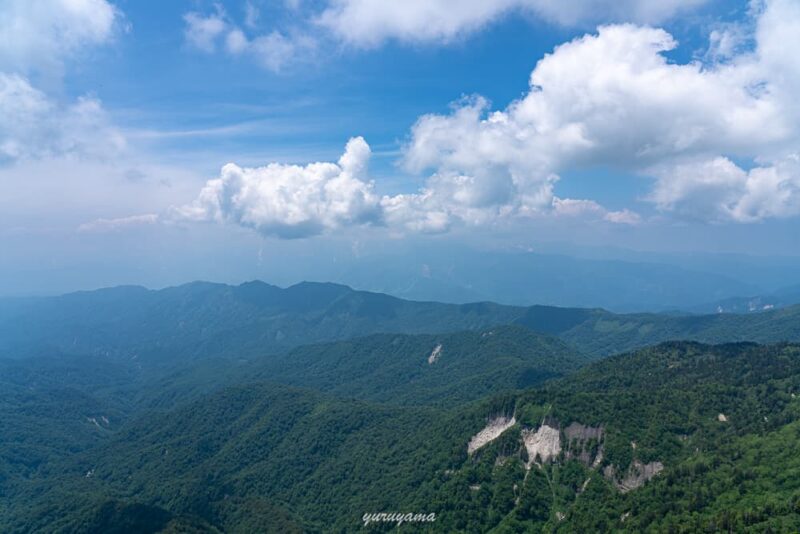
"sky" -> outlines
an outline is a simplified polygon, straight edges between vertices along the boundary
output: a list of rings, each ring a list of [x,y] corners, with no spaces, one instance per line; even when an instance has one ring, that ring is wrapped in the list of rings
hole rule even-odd
[[[795,0],[459,0],[235,0],[229,1],[3,0],[0,11],[0,294],[45,293],[126,283],[162,286],[200,278],[227,281],[272,277],[283,282],[326,276],[320,267],[394,249],[459,244],[480,250],[537,249],[548,243],[661,252],[710,252],[786,256],[800,255],[800,67],[800,3]]]

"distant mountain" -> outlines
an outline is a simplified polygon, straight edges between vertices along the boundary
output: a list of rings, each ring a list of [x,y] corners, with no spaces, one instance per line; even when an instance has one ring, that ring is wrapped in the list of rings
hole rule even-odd
[[[732,297],[718,301],[707,303],[693,307],[687,310],[697,313],[758,313],[783,308],[794,305],[800,304],[800,286],[790,286],[778,290],[772,293],[747,297]]]
[[[738,278],[715,272],[708,272],[697,266],[689,268],[654,261],[583,258],[559,254],[516,251],[493,251],[489,253],[453,246],[442,249],[415,250],[414,254],[383,255],[364,258],[336,275],[335,279],[352,286],[408,299],[461,303],[485,300],[514,305],[538,304],[571,307],[600,307],[618,312],[687,310],[702,304],[741,295],[756,294],[763,291],[761,286],[747,282],[748,278]]]
[[[559,308],[532,306],[516,322],[536,331],[556,336],[590,357],[596,358],[672,340],[687,340],[708,343],[717,343],[751,341],[761,343],[771,343],[783,341],[800,341],[800,305],[753,315],[729,314],[695,315],[653,314],[615,314],[602,310]]]
[[[190,360],[212,356],[238,358],[271,353],[302,344],[343,339],[381,332],[428,333],[475,329],[511,322],[521,314],[522,309],[487,303],[452,305],[430,302],[412,302],[381,294],[356,291],[338,284],[305,282],[284,289],[261,282],[251,282],[236,286],[196,282],[156,291],[138,287],[122,287],[74,293],[58,297],[0,300],[0,356],[15,357],[45,353],[53,350],[77,354],[97,355],[149,364]]]
[[[796,531],[799,527],[800,480],[793,475],[800,467],[796,444],[800,436],[800,345],[733,344],[712,347],[693,343],[670,343],[594,363],[573,375],[543,387],[446,410],[428,407],[376,405],[274,384],[250,384],[224,389],[171,412],[142,415],[102,444],[61,460],[40,476],[6,481],[0,511],[0,530],[101,531],[105,525],[148,520],[164,527],[171,520],[193,532],[261,530],[275,524],[307,532],[348,532],[363,528],[363,514],[394,511],[436,513],[436,521],[425,526],[434,532],[629,531]]]
[[[800,305],[751,316],[731,314],[691,315],[659,314],[616,314],[600,309],[564,308],[544,306],[516,307],[484,302],[458,305],[404,300],[382,294],[357,291],[338,284],[306,282],[284,289],[258,281],[235,286],[198,282],[156,291],[135,287],[120,287],[48,298],[0,300],[0,357],[19,357],[55,353],[102,356],[139,366],[168,365],[207,358],[250,359],[279,352],[301,345],[360,337],[375,333],[439,333],[482,329],[505,324],[519,324],[536,332],[556,336],[587,356],[598,357],[670,340],[691,340],[703,342],[750,341],[761,342],[800,341]]]

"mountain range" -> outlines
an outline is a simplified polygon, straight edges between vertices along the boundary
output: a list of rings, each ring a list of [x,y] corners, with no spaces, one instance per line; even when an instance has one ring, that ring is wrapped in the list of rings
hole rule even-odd
[[[707,531],[793,531],[800,527],[799,440],[800,428],[800,329],[800,306],[751,314],[617,314],[601,309],[418,302],[326,283],[303,283],[283,289],[259,281],[235,286],[199,282],[157,291],[131,286],[53,297],[0,299],[0,532],[349,532],[364,529],[363,514],[395,511],[436,513],[427,530],[444,532]],[[372,524],[369,529],[384,531],[392,524]]]
[[[339,284],[304,282],[284,289],[256,280],[236,286],[199,282],[158,290],[128,286],[49,297],[0,300],[0,356],[13,357],[55,350],[71,354],[100,355],[152,365],[209,357],[246,358],[280,352],[297,345],[340,340],[376,333],[439,333],[481,329],[497,325],[518,324],[537,332],[556,336],[587,356],[602,356],[670,340],[690,340],[714,343],[730,341],[800,341],[800,306],[771,310],[751,318],[736,314],[617,314],[601,309],[566,308],[545,306],[509,306],[486,302],[463,304],[411,301],[382,294],[355,290]]]

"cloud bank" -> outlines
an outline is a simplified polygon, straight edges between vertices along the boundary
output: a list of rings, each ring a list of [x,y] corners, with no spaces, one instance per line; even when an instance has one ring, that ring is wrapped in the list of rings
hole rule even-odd
[[[475,207],[497,204],[516,212],[538,211],[552,202],[552,191],[561,171],[583,167],[606,166],[655,178],[655,187],[649,198],[660,210],[718,221],[752,222],[770,217],[782,217],[800,214],[800,176],[796,170],[800,143],[800,115],[795,95],[800,93],[800,64],[785,45],[800,34],[800,4],[787,0],[767,2],[755,25],[755,49],[712,63],[674,64],[663,55],[678,45],[665,30],[628,24],[599,27],[598,32],[561,45],[539,62],[531,74],[529,94],[500,111],[491,111],[487,102],[479,97],[458,103],[450,115],[423,115],[413,127],[405,156],[405,167],[414,172],[432,171],[437,180],[459,180],[466,204]],[[739,167],[734,161],[753,162],[748,168]]]
[[[400,195],[379,197],[366,173],[369,148],[362,138],[351,139],[339,163],[316,163],[302,167],[275,163],[254,170],[226,164],[219,178],[209,181],[195,202],[174,212],[185,219],[227,221],[281,237],[303,237],[353,225],[382,225],[405,232],[444,232],[456,225],[485,226],[511,219],[547,216],[578,217],[618,224],[639,224],[643,218],[631,209],[609,210],[591,199],[559,198],[555,192],[561,172],[601,166],[639,175],[653,183],[650,193],[641,200],[674,217],[706,221],[747,223],[800,214],[800,115],[800,63],[786,44],[800,36],[800,4],[789,0],[771,0],[754,13],[750,48],[726,44],[720,52],[720,34],[711,35],[709,49],[717,48],[713,58],[677,64],[664,55],[678,46],[674,38],[662,29],[631,24],[608,25],[560,46],[540,60],[531,74],[529,93],[500,110],[492,111],[488,102],[477,95],[454,103],[451,113],[420,116],[411,130],[402,161],[405,170],[429,176],[420,190]]]
[[[275,163],[256,168],[243,168],[231,162],[222,167],[219,177],[209,180],[192,203],[172,208],[162,220],[227,223],[253,229],[264,235],[287,239],[303,238],[355,226],[384,226],[393,231],[423,233],[439,233],[447,231],[455,224],[489,224],[513,214],[508,206],[495,200],[492,192],[477,191],[467,176],[431,177],[424,188],[416,193],[378,196],[367,172],[371,151],[363,137],[349,139],[343,154],[336,163],[320,162],[303,165],[290,165]],[[551,194],[543,201],[542,212],[569,217],[588,217],[620,224],[637,224],[639,216],[629,211],[608,211],[596,202],[587,200],[559,199]],[[103,220],[88,224],[83,230],[117,228],[131,222],[142,222],[136,216],[117,220]],[[146,215],[147,222],[155,222],[151,215]]]

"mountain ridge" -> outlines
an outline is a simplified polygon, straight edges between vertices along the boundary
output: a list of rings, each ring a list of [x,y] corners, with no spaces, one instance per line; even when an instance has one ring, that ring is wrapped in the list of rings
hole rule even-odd
[[[348,339],[375,333],[439,333],[479,329],[506,324],[518,324],[537,332],[556,336],[590,357],[600,357],[669,340],[684,339],[704,342],[745,341],[767,342],[800,341],[800,305],[748,315],[730,314],[701,315],[652,313],[618,314],[599,308],[567,308],[536,305],[527,307],[507,306],[489,302],[454,304],[405,300],[383,294],[356,290],[340,284],[304,282],[283,289],[257,280],[236,286],[199,282],[157,290],[124,287],[23,300],[0,300],[0,357],[15,357],[51,350],[138,360],[152,365],[209,357],[248,357],[281,352],[298,345]]]

